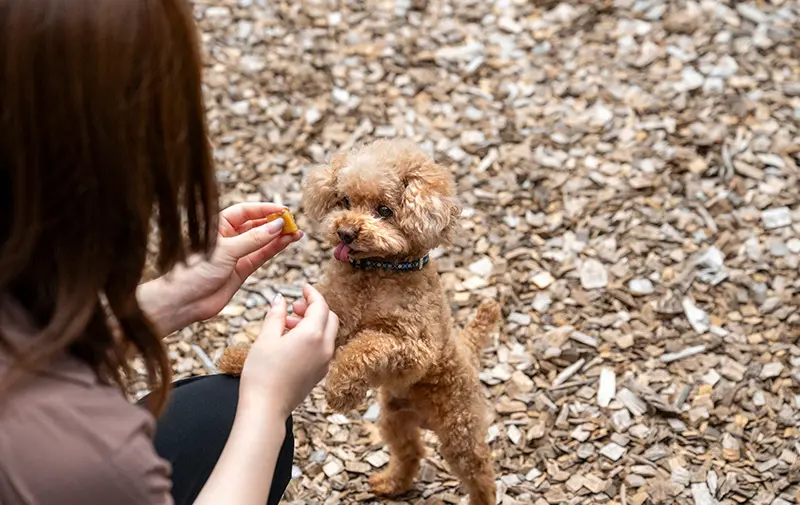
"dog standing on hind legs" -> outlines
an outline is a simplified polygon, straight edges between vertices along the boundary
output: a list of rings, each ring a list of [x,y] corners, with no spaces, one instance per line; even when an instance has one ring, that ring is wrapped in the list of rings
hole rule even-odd
[[[337,349],[327,380],[327,401],[333,409],[344,413],[357,407],[371,387],[379,389],[382,411],[379,426],[391,452],[388,468],[369,479],[376,494],[399,495],[411,489],[424,453],[420,429],[432,429],[440,439],[440,453],[468,490],[471,505],[494,505],[496,488],[491,455],[485,440],[490,415],[478,375],[479,353],[500,318],[499,305],[486,301],[462,333],[453,335],[449,304],[441,286],[437,270],[428,255],[429,250],[449,242],[456,229],[461,210],[455,198],[454,181],[448,170],[438,165],[410,141],[381,140],[333,157],[328,165],[313,168],[304,179],[304,206],[310,217],[322,223],[328,241],[334,248],[334,258],[327,267],[325,279],[318,287],[341,322]]]
[[[429,428],[439,436],[441,454],[468,491],[471,505],[496,505],[496,489],[492,458],[486,439],[490,413],[478,375],[480,352],[498,322],[501,310],[495,302],[484,302],[462,333],[453,334],[449,304],[441,286],[435,263],[428,257],[429,250],[449,242],[458,224],[461,209],[455,199],[454,181],[449,171],[435,163],[413,143],[395,140],[381,140],[333,157],[328,165],[314,167],[304,179],[304,206],[310,217],[322,223],[334,255],[325,272],[325,278],[317,287],[340,320],[337,348],[327,379],[327,400],[332,409],[345,413],[357,407],[370,388],[380,389],[381,413],[379,427],[391,453],[388,468],[369,479],[375,494],[398,495],[411,489],[424,453],[420,430]],[[222,373],[239,373],[247,352],[240,348],[228,348],[219,363]]]

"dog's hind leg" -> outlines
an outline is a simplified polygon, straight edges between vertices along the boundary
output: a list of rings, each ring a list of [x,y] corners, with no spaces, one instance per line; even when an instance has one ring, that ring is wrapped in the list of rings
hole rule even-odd
[[[471,505],[496,505],[496,487],[491,452],[485,440],[486,433],[479,417],[475,412],[461,412],[445,421],[435,430],[440,440],[440,452],[452,470],[462,481],[468,492]]]
[[[381,433],[383,438],[389,447],[390,461],[387,469],[371,477],[370,482],[372,489],[376,494],[389,496],[402,494],[411,488],[420,468],[420,462],[424,454],[424,446],[421,440],[420,427],[421,420],[418,414],[397,404],[397,400],[389,398],[386,393],[381,393],[381,415],[379,423]]]

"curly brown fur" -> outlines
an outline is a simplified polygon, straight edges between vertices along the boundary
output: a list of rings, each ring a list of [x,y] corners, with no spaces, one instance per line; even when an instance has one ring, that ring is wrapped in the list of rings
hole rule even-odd
[[[374,492],[387,495],[402,494],[412,486],[424,453],[419,429],[431,429],[439,436],[441,453],[466,486],[472,505],[495,505],[495,484],[491,453],[485,441],[489,420],[485,397],[477,373],[478,353],[496,324],[501,311],[495,302],[485,303],[461,335],[452,333],[449,304],[442,289],[435,262],[418,271],[400,272],[355,269],[348,261],[330,261],[325,279],[318,287],[341,322],[336,354],[327,379],[327,401],[333,409],[344,413],[360,405],[369,388],[379,388],[382,408],[380,428],[392,456],[387,469],[370,479]],[[347,245],[351,259],[380,258],[390,261],[414,260],[451,239],[461,211],[455,199],[453,177],[410,142],[392,140],[376,142],[334,157],[329,165],[314,168],[304,180],[304,206],[311,216],[324,224],[328,241],[342,249],[337,232],[346,229],[355,232],[355,239]],[[393,212],[388,219],[377,210],[384,205]]]

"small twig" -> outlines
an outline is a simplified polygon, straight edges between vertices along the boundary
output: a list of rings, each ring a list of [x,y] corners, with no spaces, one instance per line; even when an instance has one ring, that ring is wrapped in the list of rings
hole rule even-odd
[[[628,454],[630,458],[639,463],[644,464],[650,466],[660,473],[663,476],[670,476],[667,472],[660,467],[654,463],[640,456],[632,454]]]
[[[709,237],[709,240],[716,236],[718,234],[719,230],[717,225],[713,218],[705,207],[701,203],[693,201],[688,202],[689,206],[694,208],[704,221],[706,225],[711,231],[711,237]]]
[[[576,381],[571,382],[562,384],[548,388],[548,391],[556,391],[578,387],[592,384],[598,380],[597,376],[592,378]]]
[[[735,169],[732,162],[732,156],[730,150],[726,141],[722,144],[722,152],[721,150],[722,158],[723,162],[726,168],[725,174],[723,176],[723,181],[730,181],[735,173]]]
[[[692,347],[686,348],[680,351],[672,353],[666,353],[661,356],[660,360],[665,363],[669,363],[690,357],[704,352],[707,350],[706,345],[698,345]]]
[[[671,287],[684,296],[688,292],[692,285],[696,276],[695,270],[697,266],[696,261],[690,260],[686,266],[685,270],[671,283]]]
[[[545,394],[541,393],[537,398],[551,411],[554,412],[558,410],[558,406]]]
[[[682,389],[677,399],[676,400],[675,405],[678,410],[681,410],[683,406],[687,399],[692,387],[691,385],[686,384]]]
[[[561,385],[571,378],[574,374],[578,372],[585,363],[585,359],[582,358],[580,359],[564,369],[555,379],[552,384],[551,389]]]
[[[206,354],[204,350],[197,345],[193,343],[192,349],[195,353],[208,374],[217,374],[217,369],[215,365],[208,355]]]
[[[597,356],[588,362],[582,367],[581,366],[581,371],[583,372],[590,369],[595,366],[600,364],[604,361],[601,357]]]

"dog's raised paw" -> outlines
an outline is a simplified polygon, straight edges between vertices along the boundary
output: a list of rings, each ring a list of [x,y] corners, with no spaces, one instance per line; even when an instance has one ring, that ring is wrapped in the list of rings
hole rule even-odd
[[[358,407],[358,405],[363,395],[359,396],[357,391],[350,389],[349,390],[339,391],[335,391],[328,390],[326,393],[326,400],[330,408],[335,411],[341,413],[346,413]]]

